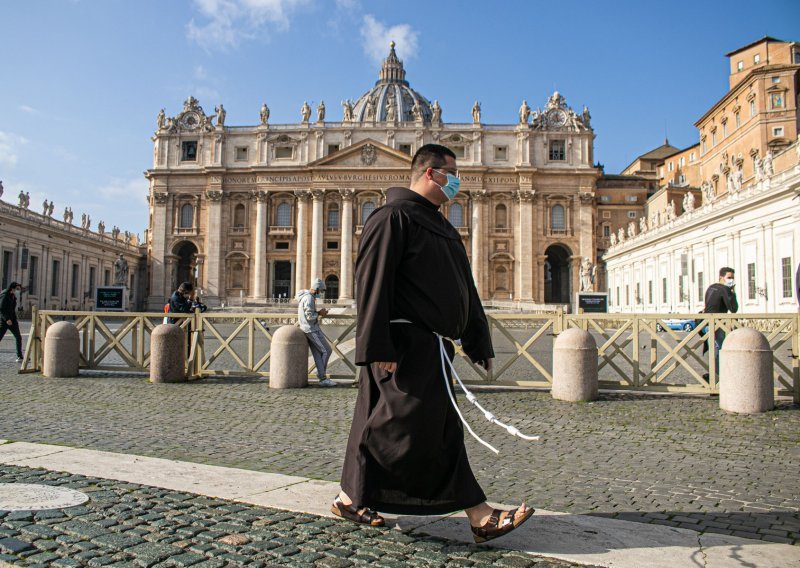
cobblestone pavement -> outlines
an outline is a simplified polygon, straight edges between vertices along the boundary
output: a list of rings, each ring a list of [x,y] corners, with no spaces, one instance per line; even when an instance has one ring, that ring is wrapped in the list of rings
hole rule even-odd
[[[291,513],[139,485],[33,469],[2,465],[0,469],[0,483],[17,482],[65,486],[88,494],[91,498],[85,505],[57,510],[33,512],[0,512],[0,563],[45,567],[93,566],[138,567],[174,567],[192,566],[199,568],[238,566],[256,567],[285,565],[331,568],[364,565],[379,567],[442,566],[570,568],[577,565],[505,550],[458,543],[417,534],[413,536],[391,529],[378,529],[306,514]]]
[[[596,403],[574,404],[555,402],[544,392],[498,391],[478,394],[483,404],[524,432],[543,435],[541,442],[524,442],[490,425],[470,406],[464,414],[479,434],[502,451],[496,457],[468,437],[467,443],[474,472],[492,501],[512,503],[524,500],[544,509],[617,518],[800,545],[800,493],[796,482],[800,457],[800,407],[781,401],[775,411],[753,416],[728,415],[719,410],[717,398],[621,394],[604,394]],[[77,379],[47,380],[35,375],[18,375],[10,366],[0,373],[0,437],[18,441],[51,443],[332,480],[338,480],[356,391],[348,388],[271,391],[263,379],[207,379],[189,384],[149,385],[144,377],[83,376]],[[0,352],[0,362],[9,355]]]

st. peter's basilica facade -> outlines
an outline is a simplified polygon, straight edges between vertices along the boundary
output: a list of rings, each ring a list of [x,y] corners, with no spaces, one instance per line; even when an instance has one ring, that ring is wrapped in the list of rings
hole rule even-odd
[[[145,173],[150,183],[148,246],[149,308],[158,310],[179,282],[193,279],[209,305],[248,303],[262,306],[266,299],[292,297],[318,275],[328,283],[327,297],[350,303],[354,296],[354,261],[363,224],[372,211],[383,203],[386,187],[408,186],[411,156],[426,142],[444,144],[456,152],[462,191],[441,210],[463,236],[481,298],[570,305],[578,288],[580,264],[585,257],[596,263],[594,190],[601,171],[593,165],[593,135],[588,108],[576,114],[556,91],[541,110],[531,110],[524,101],[513,124],[482,124],[480,104],[474,104],[470,123],[443,123],[441,107],[411,88],[392,45],[375,85],[354,102],[341,101],[342,120],[328,122],[324,102],[314,109],[303,103],[298,124],[270,124],[267,105],[261,106],[259,125],[227,126],[222,104],[209,117],[192,96],[174,119],[160,113],[154,140],[154,165]]]

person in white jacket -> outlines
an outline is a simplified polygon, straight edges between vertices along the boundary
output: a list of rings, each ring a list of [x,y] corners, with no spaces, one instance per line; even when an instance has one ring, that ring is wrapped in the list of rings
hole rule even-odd
[[[320,296],[321,291],[325,290],[326,286],[320,278],[315,278],[312,282],[309,290],[302,290],[297,293],[298,305],[298,320],[299,326],[306,335],[315,363],[320,386],[329,387],[337,386],[335,382],[326,377],[327,364],[332,352],[331,348],[320,328],[319,318],[325,316],[328,312],[324,308],[317,310],[316,301]]]

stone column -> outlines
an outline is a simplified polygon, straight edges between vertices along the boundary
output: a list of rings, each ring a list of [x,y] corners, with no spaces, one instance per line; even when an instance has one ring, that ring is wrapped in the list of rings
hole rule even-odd
[[[323,226],[324,190],[316,189],[311,191],[312,199],[312,228],[311,251],[311,272],[310,277],[314,278],[318,277],[324,279],[322,272],[322,258],[323,236],[324,228]]]
[[[294,291],[295,295],[301,289],[306,288],[308,284],[306,274],[306,236],[307,230],[306,211],[307,201],[310,194],[309,190],[298,190],[294,192],[297,199],[296,246],[296,255],[294,283]]]
[[[152,241],[152,252],[150,268],[150,296],[148,300],[148,310],[163,310],[164,300],[171,292],[166,286],[165,280],[168,273],[165,265],[167,252],[166,248],[167,236],[167,206],[168,192],[158,191],[154,188],[151,199],[151,206],[153,210]],[[49,268],[49,256],[45,258],[43,268]],[[42,290],[40,295],[45,298],[45,292],[49,293],[49,290]],[[45,284],[49,281],[45,280]]]
[[[263,300],[266,296],[265,288],[266,280],[266,246],[267,204],[268,194],[264,191],[256,191],[253,195],[256,201],[256,224],[255,245],[253,269],[253,277],[252,296],[258,300]]]
[[[224,293],[224,286],[221,263],[222,239],[221,235],[222,227],[222,209],[221,205],[223,193],[220,189],[208,189],[205,193],[208,210],[208,217],[206,231],[206,248],[207,252],[206,269],[206,279],[205,286],[207,303],[212,306],[218,305],[222,300]]]
[[[521,190],[517,192],[516,196],[519,201],[520,219],[520,225],[519,237],[521,244],[519,249],[520,253],[520,286],[518,290],[518,300],[524,302],[533,302],[533,269],[534,265],[533,244],[533,203],[534,191],[528,190]]]
[[[471,239],[471,262],[475,284],[480,298],[485,299],[486,295],[485,279],[486,273],[486,261],[487,255],[485,249],[484,235],[486,229],[484,226],[484,212],[487,193],[485,190],[472,191],[472,216]]]
[[[354,189],[342,189],[339,191],[342,198],[341,215],[341,255],[339,301],[341,303],[350,303],[353,299],[353,260],[352,255],[353,233],[353,205]]]

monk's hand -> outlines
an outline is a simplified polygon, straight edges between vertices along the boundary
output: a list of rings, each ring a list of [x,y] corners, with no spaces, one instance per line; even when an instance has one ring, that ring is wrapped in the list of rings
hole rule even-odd
[[[392,373],[396,371],[397,366],[397,362],[376,362],[377,367],[387,372]]]
[[[493,366],[493,358],[489,358],[489,359],[478,361],[475,363],[477,364],[485,369],[487,372],[492,370]]]

